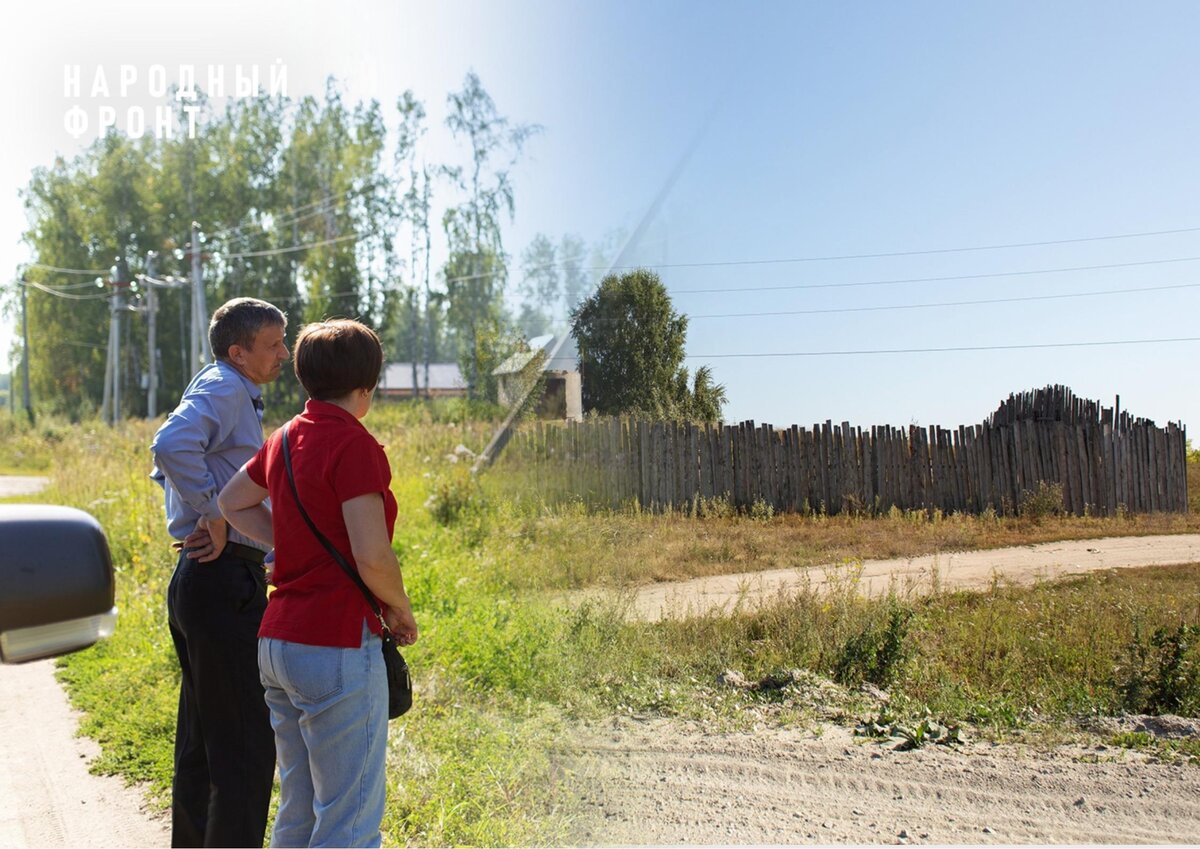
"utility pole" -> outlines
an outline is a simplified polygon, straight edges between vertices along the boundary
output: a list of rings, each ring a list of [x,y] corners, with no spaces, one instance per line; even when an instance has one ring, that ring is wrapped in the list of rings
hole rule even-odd
[[[149,321],[147,335],[148,384],[147,389],[147,417],[153,419],[156,415],[156,403],[158,372],[157,365],[158,361],[157,352],[156,325],[157,306],[156,291],[157,287],[154,281],[157,253],[149,250],[146,257],[146,274],[147,279],[146,300],[145,307]]]
[[[192,374],[212,359],[209,341],[207,335],[207,327],[208,315],[202,274],[199,224],[193,221],[192,226],[191,257],[192,273]]]
[[[30,356],[27,311],[27,292],[28,286],[22,281],[22,325],[23,339],[22,362],[23,400],[24,408],[31,424],[35,421],[31,400],[30,379]],[[9,393],[12,397],[13,391],[10,379]]]
[[[110,300],[110,325],[106,353],[106,358],[103,389],[101,411],[101,417],[106,422],[110,421],[109,413],[112,397],[114,345],[114,337],[115,307]],[[116,293],[110,291],[110,299]]]
[[[137,278],[145,285],[145,303],[140,306],[130,306],[128,310],[145,314],[148,322],[147,337],[147,347],[148,373],[146,382],[147,396],[147,418],[154,418],[157,414],[157,395],[161,362],[161,357],[157,347],[157,312],[158,308],[157,293],[160,288],[170,288],[175,289],[193,286],[189,279],[170,276],[160,280],[156,275],[158,252],[148,251],[146,258],[146,272]],[[183,337],[182,326],[183,319],[182,310],[183,302],[181,297],[180,336]],[[187,365],[188,355],[185,349],[183,364]]]
[[[425,240],[424,262],[425,316],[424,357],[424,396],[431,399],[430,376],[430,362],[432,354],[432,305],[430,283],[431,238],[429,220],[430,190],[428,167],[423,163],[422,225],[424,230]],[[414,399],[416,396],[416,386],[414,380]]]
[[[104,411],[107,420],[111,411],[110,423],[115,427],[121,420],[121,397],[120,321],[125,309],[124,291],[130,284],[127,264],[123,256],[118,256],[111,270],[112,297],[110,308],[110,327],[109,344],[106,368]]]
[[[120,353],[121,349],[121,320],[124,307],[124,291],[118,286],[114,285],[112,304],[111,328],[113,335],[113,349],[114,353],[112,359],[113,375],[112,414],[111,424],[115,426],[120,422],[121,400],[121,388],[122,378]]]

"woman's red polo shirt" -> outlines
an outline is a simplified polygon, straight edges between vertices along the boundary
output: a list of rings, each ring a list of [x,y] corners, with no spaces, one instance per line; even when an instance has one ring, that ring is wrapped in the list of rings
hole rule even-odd
[[[251,480],[269,490],[276,557],[274,584],[258,635],[316,646],[354,648],[360,646],[364,619],[376,635],[381,629],[361,592],[312,533],[299,512],[290,489],[282,451],[282,428],[273,433],[245,467]],[[293,419],[289,428],[289,445],[297,489],[311,519],[351,566],[356,568],[342,512],[342,502],[376,491],[383,496],[388,537],[392,536],[398,509],[390,488],[391,472],[384,450],[363,425],[342,407],[310,399],[302,413]]]

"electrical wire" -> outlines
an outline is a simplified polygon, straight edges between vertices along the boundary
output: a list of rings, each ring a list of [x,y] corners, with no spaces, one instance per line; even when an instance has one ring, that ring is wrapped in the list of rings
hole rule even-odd
[[[78,295],[60,291],[30,280],[21,280],[22,284],[61,298],[79,301],[102,300],[108,299],[110,295],[103,293],[88,295]]]
[[[110,269],[97,270],[91,269],[79,269],[65,268],[39,263],[28,263],[27,267],[40,269],[65,274],[98,275],[108,274]]]
[[[689,319],[735,318],[754,317],[785,316],[905,310],[947,307],[1055,300],[1195,288],[1200,287],[1200,283],[1170,285],[1033,296],[914,304],[780,311],[688,315]]]
[[[932,308],[1073,299],[1077,298],[1200,288],[1200,283],[1187,283],[1155,286],[1043,295],[928,303],[816,309],[705,314],[683,314],[689,319],[710,319],[789,316],[905,310]],[[603,323],[623,323],[629,320],[621,317],[608,318],[596,317],[591,321]],[[514,322],[519,327],[544,327],[547,325],[531,320]],[[569,317],[549,316],[546,323],[569,323]]]
[[[624,270],[743,266],[800,263],[945,254],[1097,242],[1200,232],[1200,227],[1170,229],[1051,240],[899,251],[799,257],[676,263],[646,264],[583,269],[590,271],[611,271]],[[445,282],[459,282],[488,277],[493,275],[468,275],[455,278],[448,278]],[[526,269],[526,273],[566,264],[559,262]]]
[[[57,291],[69,291],[85,289],[94,289],[98,287],[95,280],[91,281],[67,284],[42,284],[49,286]]]
[[[724,293],[759,291],[772,291],[858,287],[890,285],[924,282],[940,282],[1037,275],[1136,267],[1200,261],[1200,256],[1189,256],[1118,263],[1010,271],[963,275],[872,280],[835,283],[791,284],[775,286],[731,287],[696,289],[671,289],[670,294]]]
[[[965,346],[934,348],[922,348],[789,352],[753,352],[685,355],[687,359],[762,358],[769,357],[808,357],[924,353],[944,353],[982,351],[1088,347],[1195,342],[1200,342],[1200,337],[1181,337],[1177,338],[1099,341],[1064,343],[1038,343],[1007,345]]]
[[[106,349],[108,345],[102,344],[90,343],[68,340],[57,339],[47,342],[39,342],[39,345],[44,345],[51,348],[62,345],[102,350]]]
[[[222,258],[226,260],[274,255],[287,253],[363,238],[363,234],[355,233],[331,239],[312,243],[291,246],[282,248],[251,252],[246,252],[231,254],[222,254]]]
[[[1063,239],[930,249],[836,255],[782,258],[661,264],[652,266],[630,266],[622,268],[635,268],[639,267],[656,268],[716,267],[799,263],[944,254],[1085,243],[1200,232],[1200,227],[1175,229]]]
[[[322,205],[334,200],[340,200],[337,205],[341,206],[342,199],[359,192],[365,191],[368,187],[350,189],[341,193],[317,201],[284,211],[282,215],[291,215],[303,212]],[[249,224],[248,222],[204,234],[208,238],[214,238],[223,236],[230,233],[236,232],[240,233]],[[294,223],[290,219],[279,222],[272,222],[272,228]]]

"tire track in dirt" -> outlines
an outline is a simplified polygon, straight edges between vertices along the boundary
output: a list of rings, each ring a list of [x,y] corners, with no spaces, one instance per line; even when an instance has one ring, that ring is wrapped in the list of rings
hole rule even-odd
[[[707,734],[693,725],[666,720],[622,721],[591,733],[586,760],[593,773],[584,802],[588,817],[580,827],[579,842],[651,844],[895,843],[904,835],[907,842],[949,844],[1016,843],[1200,843],[1200,769],[1153,762],[1138,752],[1102,747],[1064,746],[1043,752],[1027,746],[972,743],[954,748],[931,746],[912,752],[897,752],[887,744],[856,741],[846,729],[830,728],[819,735],[792,729],[770,729],[748,734]]]

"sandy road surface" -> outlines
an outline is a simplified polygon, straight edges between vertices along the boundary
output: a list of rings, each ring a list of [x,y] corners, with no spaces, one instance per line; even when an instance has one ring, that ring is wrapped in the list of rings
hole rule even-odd
[[[16,476],[2,475],[0,479],[0,498],[35,495],[48,485],[48,478],[39,476]]]
[[[168,846],[171,839],[167,819],[148,813],[140,789],[126,786],[120,778],[95,776],[88,773],[88,764],[99,752],[99,746],[90,739],[75,737],[79,716],[71,710],[62,690],[53,677],[53,659],[15,666],[0,666],[0,847],[112,846],[137,847]]]
[[[1200,562],[1200,534],[1108,538],[1058,542],[981,551],[953,552],[919,557],[863,561],[860,582],[863,591],[874,595],[885,591],[894,583],[898,590],[926,591],[932,587],[935,573],[942,588],[966,589],[987,587],[996,574],[1011,582],[1027,584],[1040,580],[1107,569]],[[846,570],[817,567],[806,569],[785,569],[707,577],[639,588],[633,598],[632,615],[648,621],[705,613],[717,609],[731,609],[736,603],[751,606],[806,587],[820,588],[831,580],[845,580]]]
[[[972,743],[959,747],[930,746],[911,752],[895,751],[892,744],[856,741],[846,729],[830,728],[818,736],[807,730],[773,729],[743,734],[707,734],[695,725],[663,720],[643,722],[623,720],[592,732],[588,750],[593,759],[585,806],[590,815],[578,834],[579,842],[603,845],[905,843],[924,844],[1200,843],[1200,767],[1154,763],[1139,752],[1094,745],[1061,746],[1044,752],[1027,746]]]

